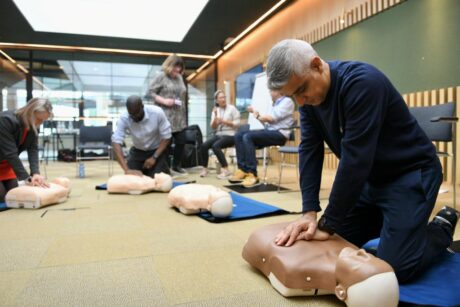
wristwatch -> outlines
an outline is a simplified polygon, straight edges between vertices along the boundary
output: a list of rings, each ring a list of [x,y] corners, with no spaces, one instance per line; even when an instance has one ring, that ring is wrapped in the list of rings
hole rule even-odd
[[[326,232],[330,235],[333,235],[335,232],[333,228],[329,225],[328,226],[328,222],[326,218],[326,217],[323,216],[319,219],[318,224],[318,229],[322,231]]]
[[[157,152],[155,152],[152,157],[156,160],[158,159],[159,155],[158,156]]]

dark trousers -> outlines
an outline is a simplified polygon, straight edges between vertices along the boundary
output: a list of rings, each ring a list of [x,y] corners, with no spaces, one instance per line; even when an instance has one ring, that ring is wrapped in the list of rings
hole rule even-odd
[[[151,157],[152,157],[156,150],[152,150],[146,151],[140,150],[134,147],[131,147],[127,163],[129,168],[132,169],[142,171],[143,175],[149,176],[153,178],[156,173],[165,172],[163,173],[169,174],[169,168],[167,164],[167,155],[166,150],[161,154],[156,161],[155,165],[151,169],[146,169],[143,167],[144,161]]]
[[[173,151],[172,152],[173,159],[172,164],[170,167],[181,167],[185,144],[186,142],[186,137],[185,130],[181,130],[183,131],[173,132],[172,134],[172,138],[169,149]],[[168,163],[171,161],[167,161]]]
[[[380,242],[377,249],[377,256],[390,264],[394,270],[400,283],[406,282],[415,277],[429,266],[432,261],[452,243],[452,236],[448,230],[437,224],[427,223],[434,206],[442,180],[442,171],[438,158],[435,162],[425,167],[410,172],[401,176],[390,183],[384,184],[366,184],[357,204],[346,217],[337,233],[357,246],[361,246],[369,240],[380,237]]]
[[[248,173],[251,173],[257,176],[257,170],[256,149],[277,145],[281,146],[285,144],[286,140],[285,136],[277,130],[250,130],[248,131],[244,131],[238,132],[235,136],[235,144],[237,159],[238,168]]]
[[[10,179],[8,180],[0,181],[0,202],[5,202],[5,197],[8,191],[18,186],[18,180],[16,179]]]
[[[223,148],[227,148],[232,146],[235,144],[235,140],[234,136],[222,135],[220,136],[214,136],[212,137],[202,144],[200,151],[201,160],[202,166],[207,167],[209,158],[209,149],[212,148],[212,150],[216,156],[219,162],[222,167],[227,167],[228,165],[224,154],[222,150]]]

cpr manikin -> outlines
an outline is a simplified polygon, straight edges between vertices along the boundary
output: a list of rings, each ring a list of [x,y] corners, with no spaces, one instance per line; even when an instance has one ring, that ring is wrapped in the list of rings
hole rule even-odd
[[[233,207],[233,202],[229,193],[211,185],[195,184],[184,184],[174,188],[169,192],[168,201],[171,207],[175,207],[179,209],[179,211],[187,215],[191,214],[195,214],[201,211],[209,211],[214,217],[227,217],[232,213]]]
[[[136,195],[154,191],[167,192],[171,190],[173,184],[173,180],[171,176],[167,174],[163,173],[158,173],[152,178],[148,176],[126,175],[115,175],[110,178],[107,183],[107,190],[109,193],[132,194]]]
[[[333,235],[326,241],[313,240],[309,241],[301,240],[297,241],[290,247],[279,246],[274,243],[275,236],[284,229],[289,223],[282,223],[264,227],[252,233],[243,249],[243,258],[269,278],[270,282],[274,288],[284,296],[304,296],[328,294],[335,294],[350,307],[389,307],[398,305],[399,297],[398,283],[393,270],[387,263],[358,248],[337,235]]]
[[[63,177],[58,177],[48,184],[51,186],[47,188],[43,187],[23,185],[12,189],[6,194],[5,198],[6,206],[10,208],[19,208],[36,209],[50,205],[61,203],[66,201],[70,192],[70,179]]]

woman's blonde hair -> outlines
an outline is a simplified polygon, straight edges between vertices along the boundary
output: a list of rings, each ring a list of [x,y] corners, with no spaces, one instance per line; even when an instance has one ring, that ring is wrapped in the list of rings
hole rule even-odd
[[[163,62],[162,67],[163,71],[168,75],[171,75],[171,73],[174,67],[176,66],[180,66],[182,69],[181,74],[183,74],[185,70],[185,65],[183,59],[176,54],[171,54],[171,55],[167,57],[165,61]]]
[[[38,135],[37,128],[35,126],[35,112],[48,112],[52,117],[52,105],[48,99],[40,98],[33,98],[27,102],[27,104],[23,107],[18,109],[15,113],[20,117],[24,124],[26,128],[31,129]]]

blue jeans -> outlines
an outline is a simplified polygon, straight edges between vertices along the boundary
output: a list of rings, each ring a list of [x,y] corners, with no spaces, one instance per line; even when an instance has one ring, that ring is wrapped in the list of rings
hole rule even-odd
[[[235,136],[235,144],[238,168],[248,173],[251,173],[257,176],[257,170],[256,149],[260,149],[266,147],[276,145],[280,146],[284,145],[287,140],[283,134],[275,130],[250,130],[248,131],[244,131],[238,132]]]
[[[442,180],[442,171],[438,158],[431,164],[407,173],[388,183],[382,184],[366,184],[359,200],[355,207],[348,213],[337,233],[357,246],[361,246],[369,240],[380,237],[380,241],[377,251],[377,256],[390,264],[394,270],[400,283],[406,282],[415,277],[429,266],[432,261],[452,243],[452,235],[439,224],[427,223],[434,206]]]

